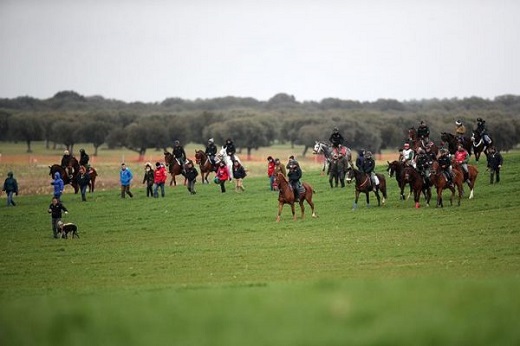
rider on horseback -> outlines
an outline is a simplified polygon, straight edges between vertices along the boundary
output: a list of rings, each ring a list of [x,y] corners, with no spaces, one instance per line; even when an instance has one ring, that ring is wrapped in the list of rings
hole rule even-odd
[[[419,173],[420,173],[424,180],[428,177],[431,160],[430,158],[423,148],[419,148],[418,150],[418,154],[416,157],[416,168]]]
[[[462,144],[459,144],[454,156],[455,162],[460,165],[463,169],[464,175],[465,180],[469,182],[469,175],[468,166],[469,158],[469,154],[464,148]]]
[[[371,184],[372,184],[373,190],[375,190],[379,188],[379,180],[377,176],[374,171],[375,167],[375,162],[372,157],[372,153],[368,150],[365,154],[363,162],[361,168],[362,168],[360,171],[368,175],[369,175]]]
[[[302,176],[302,172],[297,161],[295,160],[290,160],[288,164],[289,169],[288,174],[289,182],[291,185],[293,189],[294,197],[295,197],[294,202],[299,202],[299,196],[301,184],[300,180]]]
[[[174,158],[178,161],[182,168],[182,172],[184,176],[185,170],[186,154],[184,149],[181,145],[179,140],[176,140],[173,149],[173,154]]]
[[[430,132],[429,128],[426,124],[425,121],[421,121],[420,124],[417,129],[417,135],[419,140],[421,140],[423,146],[426,146],[424,145],[429,144],[430,140],[429,141]]]
[[[216,163],[216,160],[215,160],[217,153],[217,147],[214,143],[214,139],[212,138],[211,137],[208,141],[208,145],[206,147],[205,153],[207,156],[209,161],[214,168],[217,168],[215,167]]]
[[[477,118],[477,127],[475,131],[483,140],[485,144],[484,152],[485,150],[486,152],[486,147],[488,147],[491,145],[492,141],[487,132],[486,125],[485,127],[485,122],[486,121],[481,118]]]
[[[72,159],[72,155],[70,154],[69,150],[64,150],[64,155],[62,156],[61,163],[61,167],[65,170],[66,170],[68,175],[71,176],[73,175],[72,168],[70,165],[71,159]]]
[[[329,136],[329,140],[334,148],[336,148],[338,151],[339,153],[339,147],[343,144],[344,140],[343,136],[342,136],[337,127],[334,127],[333,131],[330,137]]]
[[[362,167],[364,159],[365,151],[364,149],[360,149],[358,152],[358,156],[356,160],[356,167],[358,170],[362,170]]]
[[[455,135],[458,140],[458,141],[462,143],[464,140],[466,129],[461,120],[458,120],[454,123],[456,124]]]
[[[410,144],[409,143],[405,143],[403,148],[402,153],[401,161],[407,166],[411,165],[415,167],[414,156],[414,152],[412,148],[410,148]]]
[[[84,149],[80,149],[80,156],[79,165],[85,167],[87,172],[91,171],[90,170],[89,160],[89,156],[85,151]]]
[[[453,179],[451,171],[451,161],[449,155],[449,151],[444,148],[440,150],[441,154],[441,155],[438,160],[439,165],[446,178],[447,182],[450,187],[453,187]]]
[[[236,153],[236,149],[234,144],[231,138],[228,138],[225,143],[224,147],[226,151],[226,153],[230,158],[232,162],[236,160],[235,159],[234,154]]]

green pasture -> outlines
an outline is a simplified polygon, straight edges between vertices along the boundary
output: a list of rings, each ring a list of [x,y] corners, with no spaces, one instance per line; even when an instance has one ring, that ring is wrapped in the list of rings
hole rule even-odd
[[[389,197],[385,206],[377,207],[374,196],[370,208],[360,199],[358,210],[352,211],[353,186],[331,189],[316,166],[306,168],[303,179],[314,186],[317,218],[313,219],[306,204],[306,219],[292,220],[288,205],[284,209],[281,222],[276,224],[277,193],[269,191],[267,178],[254,175],[245,179],[246,193],[236,193],[231,182],[225,194],[220,193],[219,186],[197,184],[197,195],[190,195],[184,186],[168,187],[165,198],[146,198],[139,172],[133,185],[134,198],[121,199],[117,189],[95,192],[82,203],[80,196],[66,193],[63,200],[70,213],[63,219],[79,226],[80,239],[53,239],[48,209],[50,195],[21,195],[16,198],[18,206],[6,208],[4,194],[0,201],[0,345],[457,345],[518,345],[520,341],[520,198],[520,152],[504,154],[505,161],[500,184],[490,185],[484,162],[478,164],[480,172],[473,200],[468,200],[468,188],[460,207],[450,206],[446,195],[444,209],[424,206],[415,210],[412,200],[399,202],[396,181],[387,177]]]

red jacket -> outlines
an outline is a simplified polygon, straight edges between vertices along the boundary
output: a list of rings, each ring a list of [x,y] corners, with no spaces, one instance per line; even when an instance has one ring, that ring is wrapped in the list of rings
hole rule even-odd
[[[267,173],[270,178],[274,173],[275,169],[275,165],[274,161],[270,161],[268,164],[268,166]]]
[[[454,155],[455,157],[455,162],[460,163],[467,163],[468,161],[468,152],[465,150],[461,151],[457,150]]]
[[[228,170],[226,166],[219,166],[219,168],[217,170],[216,175],[219,179],[221,181],[227,181],[229,178],[229,174]]]
[[[161,166],[155,170],[154,175],[154,181],[156,184],[159,183],[165,183],[167,179],[166,171],[164,166]]]

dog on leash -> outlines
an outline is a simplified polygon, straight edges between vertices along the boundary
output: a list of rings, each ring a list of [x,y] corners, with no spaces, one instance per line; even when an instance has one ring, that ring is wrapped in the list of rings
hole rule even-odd
[[[58,221],[57,226],[58,224],[58,232],[60,233],[60,237],[63,238],[67,239],[68,238],[68,234],[71,233],[73,239],[75,235],[79,239],[78,228],[75,224],[71,223],[63,223],[62,221]]]

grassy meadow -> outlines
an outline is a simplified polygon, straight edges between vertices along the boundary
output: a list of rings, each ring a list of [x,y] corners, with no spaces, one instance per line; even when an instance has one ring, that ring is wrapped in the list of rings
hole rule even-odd
[[[358,209],[353,212],[354,186],[331,189],[317,162],[301,159],[305,180],[314,186],[317,218],[311,218],[310,208],[306,204],[306,218],[293,221],[286,205],[280,223],[276,223],[277,193],[270,191],[265,173],[267,151],[254,154],[263,159],[243,163],[251,171],[244,183],[246,192],[236,193],[231,182],[227,184],[228,191],[222,195],[218,186],[197,184],[197,195],[190,195],[184,186],[168,187],[165,198],[146,198],[142,180],[142,163],[129,161],[134,174],[133,198],[121,199],[117,184],[117,170],[122,157],[136,155],[123,152],[101,152],[98,159],[99,190],[87,196],[87,203],[68,189],[62,201],[69,210],[63,221],[77,223],[81,239],[53,239],[48,208],[51,196],[47,164],[57,162],[61,154],[35,147],[36,162],[30,161],[23,145],[2,144],[1,179],[12,169],[21,184],[41,183],[42,190],[23,187],[15,207],[5,207],[5,194],[0,199],[0,345],[349,345],[511,345],[520,343],[520,198],[520,152],[507,153],[500,184],[490,185],[484,162],[478,163],[479,171],[474,200],[468,200],[468,189],[460,207],[450,205],[445,196],[445,208],[425,207],[415,210],[413,200],[399,201],[396,181],[387,177],[389,197],[385,206],[377,207],[373,194],[369,208],[361,198]],[[292,149],[277,146],[268,150],[285,161]],[[7,150],[23,157],[20,163],[8,160]],[[381,159],[376,171],[384,172],[386,166]]]

